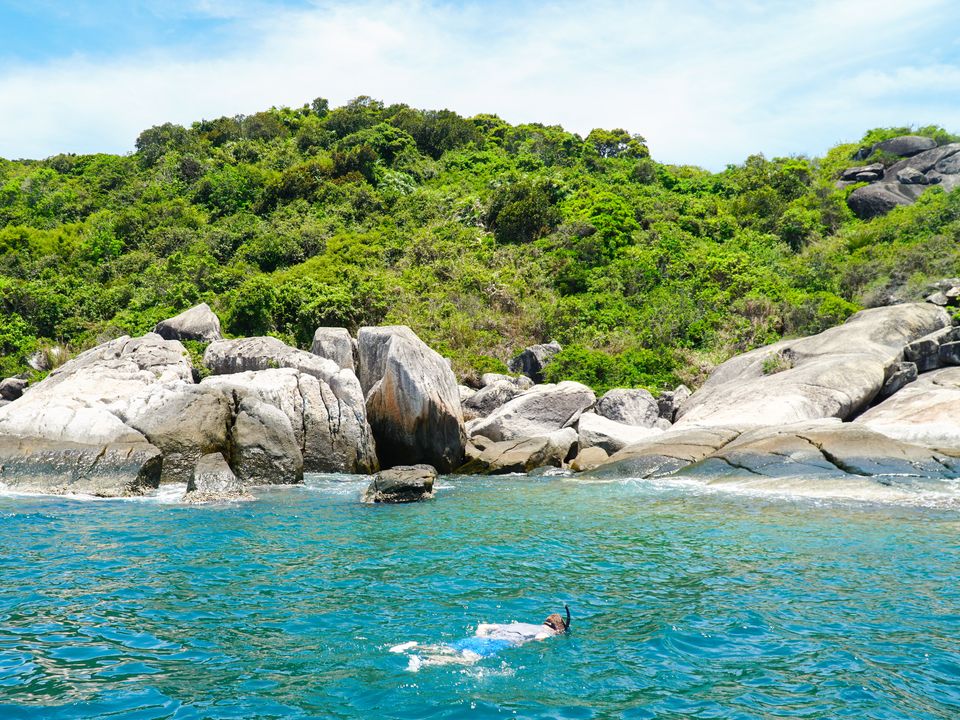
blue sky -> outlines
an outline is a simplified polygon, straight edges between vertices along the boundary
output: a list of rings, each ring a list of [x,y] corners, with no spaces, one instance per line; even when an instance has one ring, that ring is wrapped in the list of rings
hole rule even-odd
[[[0,157],[45,157],[58,152],[130,152],[140,131],[155,124],[253,112],[274,105],[299,105],[321,95],[336,105],[362,94],[421,107],[448,107],[466,115],[492,111],[510,121],[556,123],[583,134],[595,127],[623,127],[646,137],[657,160],[719,168],[759,151],[768,155],[819,154],[836,142],[857,140],[865,130],[875,126],[939,124],[960,133],[960,4],[952,0],[808,0],[803,2],[692,0],[617,2],[509,2],[284,0],[211,0],[103,1],[0,0]]]

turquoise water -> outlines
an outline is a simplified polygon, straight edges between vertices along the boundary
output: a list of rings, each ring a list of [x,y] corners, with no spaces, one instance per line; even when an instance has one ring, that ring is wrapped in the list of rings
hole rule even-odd
[[[407,506],[359,506],[360,480],[309,478],[307,487],[263,491],[259,502],[221,507],[186,507],[154,501],[83,501],[0,496],[0,718],[655,718],[956,718],[960,711],[960,511],[845,499],[794,498],[635,482],[581,484],[558,478],[449,478],[432,502]],[[477,622],[538,621],[569,601],[574,617],[572,634],[505,651],[472,667],[447,666],[408,671],[406,657],[388,650],[402,641],[447,642],[471,634]]]

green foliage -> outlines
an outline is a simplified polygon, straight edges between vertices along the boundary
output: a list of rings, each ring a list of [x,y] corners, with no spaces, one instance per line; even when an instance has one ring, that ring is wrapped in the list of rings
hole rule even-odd
[[[594,129],[585,139],[560,127],[535,123],[512,125],[491,114],[465,118],[449,110],[422,110],[361,96],[336,109],[321,97],[298,108],[274,108],[249,115],[201,120],[188,127],[167,123],[143,131],[131,156],[61,154],[42,161],[0,161],[0,372],[19,373],[29,352],[66,344],[78,350],[122,333],[138,334],[199,301],[212,303],[233,335],[271,334],[307,347],[317,325],[407,324],[448,358],[464,379],[499,370],[520,347],[556,337],[566,348],[549,370],[550,379],[578,379],[599,390],[618,385],[659,389],[697,376],[694,368],[787,336],[814,333],[842,321],[861,307],[899,298],[919,299],[932,278],[960,275],[960,194],[929,188],[917,203],[866,223],[852,217],[836,179],[860,148],[909,131],[944,143],[958,138],[938,127],[873,129],[858,143],[839,145],[820,159],[751,157],[718,173],[655,162],[641,136],[622,129]]]

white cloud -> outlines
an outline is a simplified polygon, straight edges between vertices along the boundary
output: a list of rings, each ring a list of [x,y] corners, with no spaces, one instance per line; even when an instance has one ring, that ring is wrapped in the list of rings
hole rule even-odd
[[[324,3],[308,9],[266,12],[255,2],[237,6],[217,0],[199,0],[191,6],[199,13],[231,17],[239,40],[233,51],[214,58],[181,57],[159,50],[100,62],[79,57],[0,71],[0,156],[43,157],[57,152],[128,151],[141,129],[169,120],[186,124],[200,118],[251,112],[278,104],[299,105],[321,94],[337,105],[360,93],[422,107],[448,107],[465,114],[493,111],[508,120],[559,123],[582,134],[597,126],[622,126],[646,136],[657,159],[718,167],[760,150],[768,155],[819,152],[840,139],[854,140],[867,128],[883,124],[940,123],[960,130],[960,107],[946,101],[960,83],[960,60],[950,31],[960,16],[948,0],[872,0],[760,3],[695,2],[503,4],[450,5],[433,2]]]

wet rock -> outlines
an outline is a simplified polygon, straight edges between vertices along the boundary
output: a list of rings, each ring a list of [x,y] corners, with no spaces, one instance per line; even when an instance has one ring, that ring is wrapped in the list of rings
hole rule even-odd
[[[611,389],[597,401],[595,409],[596,414],[607,419],[620,423],[642,427],[653,427],[660,416],[658,403],[651,393],[642,389]]]
[[[220,320],[207,303],[202,303],[185,311],[174,317],[162,321],[155,326],[154,332],[167,340],[187,340],[205,342],[212,342],[222,339]]]
[[[579,383],[567,381],[557,384],[539,385],[511,400],[494,411],[486,418],[470,423],[470,435],[481,435],[496,441],[512,440],[544,436],[575,423],[582,412],[593,406],[596,399],[591,389]]]
[[[434,484],[437,477],[437,470],[429,465],[420,464],[411,466],[399,466],[384,470],[377,474],[361,497],[362,503],[408,503],[432,498]]]
[[[231,434],[234,450],[232,455],[235,472],[244,485],[287,484],[302,484],[304,463],[302,453],[287,415],[277,407],[248,396],[240,400]]]
[[[938,358],[940,366],[953,366],[960,365],[960,342],[955,341],[941,344],[938,350]]]
[[[535,383],[544,383],[543,369],[562,348],[555,340],[549,343],[534,345],[527,348],[509,362],[508,366],[511,372],[520,373],[530,378]]]
[[[381,464],[386,467],[409,463],[428,463],[442,472],[449,472],[462,464],[466,439],[462,409],[456,379],[446,360],[420,340],[410,329],[404,326],[361,328],[358,335],[361,383],[366,393],[367,414],[376,439],[377,449]]]
[[[256,499],[245,488],[230,468],[222,454],[218,453],[212,453],[203,456],[199,459],[195,467],[185,495],[183,499],[184,503],[198,503],[244,501]]]
[[[315,332],[310,352],[315,355],[333,361],[342,369],[355,370],[355,361],[356,343],[346,328],[338,327],[318,327]]]

